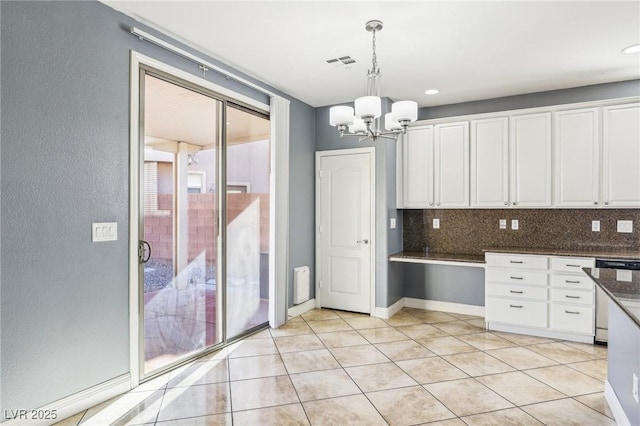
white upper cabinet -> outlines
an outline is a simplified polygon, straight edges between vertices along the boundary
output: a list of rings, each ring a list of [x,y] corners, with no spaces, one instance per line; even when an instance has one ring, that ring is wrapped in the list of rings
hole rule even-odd
[[[512,116],[509,123],[510,131],[510,199],[513,206],[522,207],[551,207],[551,113],[539,113],[526,115]]]
[[[434,148],[434,195],[436,208],[469,207],[469,123],[465,122],[442,124],[435,125]]]
[[[605,206],[616,207],[640,207],[640,105],[636,104],[622,105],[603,108],[603,139],[602,196]]]
[[[403,147],[403,200],[404,207],[409,208],[426,208],[434,205],[433,179],[434,174],[433,161],[434,126],[430,126],[418,127],[408,130],[402,141]]]
[[[471,138],[470,142],[471,158],[470,172],[471,202],[472,207],[504,207],[509,205],[509,154],[508,117],[493,118],[471,121]]]
[[[599,194],[599,129],[598,122],[599,112],[597,108],[592,108],[557,112],[554,114],[555,178],[554,205],[560,207],[592,207],[601,205]]]

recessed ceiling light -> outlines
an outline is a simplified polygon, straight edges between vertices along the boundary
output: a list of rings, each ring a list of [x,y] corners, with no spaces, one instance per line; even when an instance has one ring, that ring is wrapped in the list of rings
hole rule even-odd
[[[438,89],[429,89],[425,91],[425,94],[430,95],[434,95],[440,92],[439,91]]]
[[[640,52],[640,44],[636,44],[627,47],[622,50],[623,53],[629,54],[636,53]]]

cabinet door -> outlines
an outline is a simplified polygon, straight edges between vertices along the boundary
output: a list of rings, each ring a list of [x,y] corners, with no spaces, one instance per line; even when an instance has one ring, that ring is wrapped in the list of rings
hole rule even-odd
[[[469,207],[469,141],[468,122],[459,122],[446,124],[436,125],[435,129],[434,170],[434,182],[436,207]]]
[[[510,188],[512,205],[520,207],[551,207],[551,113],[546,113],[515,116],[510,117]]]
[[[615,207],[640,207],[640,104],[630,104],[603,108],[603,199],[605,205]]]
[[[433,191],[433,144],[434,130],[433,126],[426,126],[424,127],[409,129],[406,134],[403,141],[404,187],[403,193],[404,197],[404,207],[411,208],[425,208],[433,206],[434,202]]]
[[[555,145],[555,186],[554,205],[562,207],[591,207],[599,205],[599,151],[598,108],[559,112],[555,113],[554,137]]]
[[[471,121],[471,138],[470,142],[471,148],[471,207],[504,207],[509,205],[508,191],[509,177],[509,162],[508,153],[509,149],[508,132],[508,117]]]

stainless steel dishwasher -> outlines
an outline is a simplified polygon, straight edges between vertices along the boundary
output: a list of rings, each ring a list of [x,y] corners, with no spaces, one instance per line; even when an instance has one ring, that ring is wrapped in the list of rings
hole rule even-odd
[[[596,328],[595,339],[596,343],[606,343],[608,340],[608,297],[600,287],[596,285]],[[640,260],[614,259],[596,259],[596,268],[627,270],[640,270]]]

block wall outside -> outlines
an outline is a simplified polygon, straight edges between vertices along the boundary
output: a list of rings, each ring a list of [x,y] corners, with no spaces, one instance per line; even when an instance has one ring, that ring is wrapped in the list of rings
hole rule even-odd
[[[188,194],[188,261],[191,261],[203,251],[206,251],[206,263],[214,263],[217,256],[217,248],[215,230],[215,225],[218,215],[214,201],[217,194],[211,193],[204,193],[200,194]],[[152,246],[152,257],[159,260],[170,261],[173,257],[173,216],[172,194],[158,194],[158,210],[154,212],[146,212],[144,219],[144,239]],[[261,253],[267,253],[269,246],[269,194],[240,193],[242,194],[228,194],[228,221],[231,222],[237,217],[252,203],[259,199],[260,205],[260,229]]]

